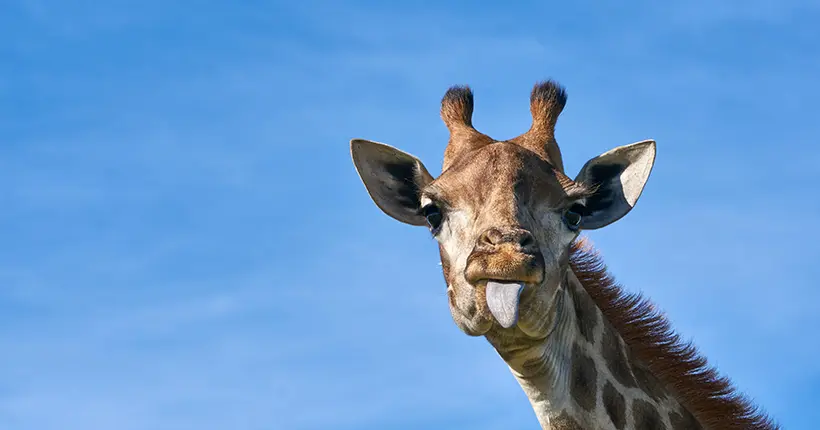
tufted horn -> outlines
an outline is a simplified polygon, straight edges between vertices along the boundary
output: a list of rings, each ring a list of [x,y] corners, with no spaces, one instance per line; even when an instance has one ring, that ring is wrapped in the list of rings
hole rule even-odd
[[[555,168],[562,172],[564,168],[560,150],[554,136],[554,131],[557,120],[567,101],[567,95],[565,89],[552,79],[535,84],[530,97],[530,108],[533,120],[531,127],[527,132],[511,140],[511,141],[546,157]]]
[[[441,117],[450,132],[450,138],[444,156],[444,170],[448,167],[458,156],[492,143],[493,139],[477,131],[472,125],[473,101],[473,94],[469,86],[454,86],[449,88],[442,99],[441,106]]]

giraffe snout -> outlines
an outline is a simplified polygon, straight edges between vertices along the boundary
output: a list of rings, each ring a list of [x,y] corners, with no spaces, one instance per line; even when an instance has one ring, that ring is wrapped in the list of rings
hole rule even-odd
[[[480,236],[476,247],[478,251],[489,252],[495,252],[500,250],[505,247],[510,248],[514,251],[520,252],[526,254],[534,254],[539,252],[534,236],[527,230],[519,228],[501,228],[493,227],[484,231]]]
[[[515,227],[500,228],[492,227],[483,232],[479,237],[473,250],[468,258],[465,275],[468,281],[474,284],[481,281],[492,280],[521,282],[531,284],[538,284],[544,279],[544,261],[533,235],[527,230]]]

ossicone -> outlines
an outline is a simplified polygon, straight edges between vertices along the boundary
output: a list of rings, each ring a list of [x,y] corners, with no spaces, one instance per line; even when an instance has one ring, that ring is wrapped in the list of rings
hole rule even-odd
[[[453,86],[448,89],[442,99],[441,106],[441,117],[447,127],[451,132],[460,128],[473,128],[472,123],[472,117],[474,105],[474,101],[473,94],[469,86]]]
[[[477,131],[472,124],[472,117],[474,104],[472,90],[467,86],[451,86],[442,98],[441,107],[441,117],[450,132],[450,138],[444,156],[444,169],[448,166],[457,158],[493,142],[491,138]]]
[[[530,109],[533,120],[532,128],[541,130],[548,133],[550,136],[554,134],[555,125],[560,114],[563,110],[567,101],[567,94],[564,88],[554,80],[547,80],[535,84],[530,97]]]
[[[561,153],[554,136],[555,127],[559,116],[567,103],[567,94],[564,88],[552,79],[535,83],[530,98],[530,109],[532,117],[532,124],[529,130],[511,141],[544,156],[557,170],[563,172],[564,168]]]

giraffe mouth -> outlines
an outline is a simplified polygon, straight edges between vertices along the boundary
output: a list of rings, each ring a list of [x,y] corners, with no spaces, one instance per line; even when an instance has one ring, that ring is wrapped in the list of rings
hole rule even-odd
[[[517,323],[519,315],[519,305],[521,293],[524,289],[524,284],[520,282],[505,282],[489,280],[486,285],[486,295],[487,305],[492,315],[503,328],[507,329],[512,327]]]

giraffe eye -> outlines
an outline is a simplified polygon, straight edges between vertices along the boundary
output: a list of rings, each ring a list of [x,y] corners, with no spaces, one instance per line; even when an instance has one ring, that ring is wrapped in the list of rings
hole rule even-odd
[[[565,223],[569,229],[574,231],[578,230],[582,220],[582,215],[585,211],[584,205],[579,204],[574,204],[565,212],[563,217]]]
[[[424,215],[429,226],[434,235],[436,234],[440,228],[443,220],[443,216],[440,208],[434,204],[428,204],[422,208],[423,215]]]

